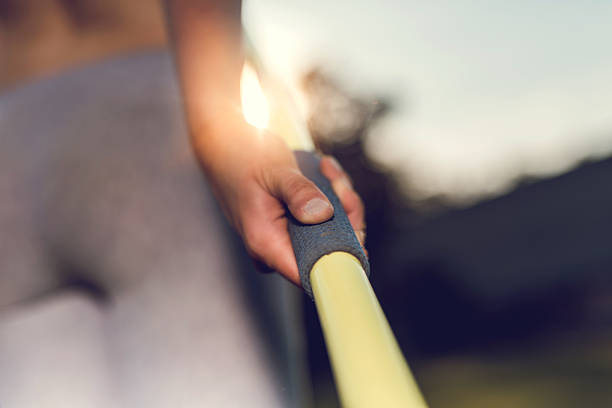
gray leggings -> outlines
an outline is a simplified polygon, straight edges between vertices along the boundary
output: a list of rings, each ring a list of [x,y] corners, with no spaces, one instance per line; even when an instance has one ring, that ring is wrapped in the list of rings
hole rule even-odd
[[[286,370],[281,367],[300,351],[288,352],[282,329],[292,320],[293,290],[273,276],[244,280],[245,259],[231,238],[190,149],[169,57],[161,53],[120,58],[66,73],[0,94],[0,405],[8,407],[264,407],[285,406],[296,394]],[[268,315],[267,337],[262,336],[246,293],[250,290],[269,310],[284,309],[282,315]],[[265,351],[274,340],[283,364],[274,363]]]

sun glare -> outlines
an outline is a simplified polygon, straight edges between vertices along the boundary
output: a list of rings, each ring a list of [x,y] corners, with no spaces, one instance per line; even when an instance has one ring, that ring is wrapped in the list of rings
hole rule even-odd
[[[241,91],[241,97],[242,111],[246,121],[253,126],[259,129],[263,129],[267,127],[270,115],[268,102],[262,88],[256,71],[246,62],[241,75],[240,87]]]

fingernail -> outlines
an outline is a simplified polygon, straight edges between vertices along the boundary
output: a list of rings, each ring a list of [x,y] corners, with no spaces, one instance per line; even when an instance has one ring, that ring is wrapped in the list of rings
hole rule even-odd
[[[316,216],[327,210],[327,209],[331,207],[330,203],[320,198],[314,198],[307,202],[303,208],[304,214],[312,216]]]

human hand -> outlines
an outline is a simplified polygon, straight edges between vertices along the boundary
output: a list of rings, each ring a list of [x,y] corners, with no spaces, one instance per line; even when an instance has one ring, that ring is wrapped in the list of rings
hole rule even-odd
[[[258,130],[245,123],[235,123],[231,130],[226,127],[217,131],[213,130],[205,142],[194,138],[195,148],[226,216],[241,236],[249,253],[260,270],[266,271],[275,270],[297,285],[301,285],[298,270],[287,226],[287,208],[298,221],[307,224],[315,224],[328,220],[333,214],[333,208],[323,193],[309,180],[301,174],[292,152],[281,138],[267,132]],[[361,200],[354,190],[348,176],[331,156],[324,156],[321,161],[321,171],[330,181],[346,212],[359,240],[363,247],[365,236],[364,208]],[[218,139],[219,143],[212,142],[211,138]]]

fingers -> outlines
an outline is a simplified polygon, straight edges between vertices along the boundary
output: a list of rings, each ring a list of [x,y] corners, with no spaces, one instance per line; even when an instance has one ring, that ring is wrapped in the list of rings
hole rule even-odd
[[[278,272],[297,286],[301,286],[297,265],[287,227],[288,220],[285,215],[284,203],[295,218],[304,223],[319,223],[333,217],[333,208],[323,193],[295,167],[284,166],[272,172],[268,172],[263,179],[266,193],[256,200],[251,198],[242,202],[250,204],[243,207],[241,213],[242,224],[241,233],[249,253],[254,260],[258,270],[266,272],[273,270]],[[363,247],[365,240],[364,204],[353,189],[348,176],[331,157],[324,157],[321,161],[321,171],[330,181],[343,206],[361,244]]]
[[[284,202],[293,216],[302,223],[309,224],[320,223],[327,220],[333,216],[333,207],[325,195],[309,180],[305,177],[296,169],[286,168],[275,173],[272,177],[272,193]]]
[[[329,179],[336,194],[340,200],[355,232],[362,246],[365,244],[365,212],[363,203],[360,197],[354,190],[351,182],[348,176],[334,158],[330,156],[326,156],[321,159],[321,172]]]
[[[270,272],[274,271],[278,272],[297,286],[301,286],[299,274],[290,239],[287,233],[287,219],[283,217],[270,222],[262,218],[253,220],[245,225],[244,236],[244,240],[248,251],[255,264],[256,269],[262,272]]]

